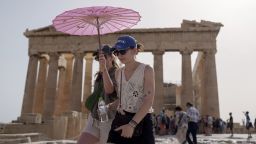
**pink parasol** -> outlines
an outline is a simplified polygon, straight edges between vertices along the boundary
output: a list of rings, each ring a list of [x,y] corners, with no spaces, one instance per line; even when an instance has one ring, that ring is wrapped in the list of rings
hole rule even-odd
[[[107,6],[94,6],[96,7],[91,7],[79,8],[72,10],[67,11],[57,16],[56,17],[53,21],[53,25],[56,29],[56,30],[61,32],[66,33],[73,35],[79,35],[81,36],[86,35],[98,35],[99,48],[101,48],[101,44],[100,35],[114,32],[119,31],[124,29],[128,29],[137,24],[141,17],[140,16],[138,12],[129,9]]]

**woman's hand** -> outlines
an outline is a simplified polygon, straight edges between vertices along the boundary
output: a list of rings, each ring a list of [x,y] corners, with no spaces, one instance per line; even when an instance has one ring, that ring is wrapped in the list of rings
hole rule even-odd
[[[110,110],[115,111],[113,110],[117,110],[118,101],[116,102],[115,100],[114,102],[107,104],[107,108]]]
[[[127,124],[125,125],[123,125],[115,129],[115,131],[121,131],[121,136],[127,138],[131,138],[133,134],[134,130],[134,129],[131,125]]]
[[[102,72],[107,71],[106,63],[106,59],[103,53],[102,52],[101,50],[99,53],[99,62],[100,72],[104,73]]]

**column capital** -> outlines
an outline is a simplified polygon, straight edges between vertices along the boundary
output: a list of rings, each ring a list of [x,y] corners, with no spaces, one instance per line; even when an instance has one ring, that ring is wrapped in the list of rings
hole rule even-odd
[[[61,69],[62,68],[66,69],[67,63],[67,62],[64,55],[61,55],[59,58],[58,63],[58,67]]]
[[[29,53],[29,57],[38,57],[39,59],[40,55],[39,53],[38,53]]]
[[[85,56],[85,60],[93,60],[93,53],[86,53]]]
[[[186,48],[181,49],[180,52],[182,55],[190,55],[193,51],[193,49],[189,48],[186,47]]]
[[[217,49],[206,49],[202,51],[205,53],[203,54],[209,55],[213,55],[217,53]]]
[[[73,54],[75,58],[83,59],[82,58],[84,57],[85,53],[83,52],[74,52]]]
[[[43,59],[49,60],[49,58],[50,60],[49,55],[45,54],[40,54],[40,57],[38,58]]]
[[[160,50],[159,50],[152,51],[152,54],[155,55],[162,55],[166,52],[161,50]]]
[[[58,58],[59,57],[59,53],[55,52],[51,52],[47,54],[51,57],[49,58]]]
[[[62,54],[64,55],[66,60],[69,61],[69,60],[73,60],[74,56],[73,54]]]
[[[39,52],[33,51],[29,51],[28,55],[31,56],[39,56],[40,55]]]

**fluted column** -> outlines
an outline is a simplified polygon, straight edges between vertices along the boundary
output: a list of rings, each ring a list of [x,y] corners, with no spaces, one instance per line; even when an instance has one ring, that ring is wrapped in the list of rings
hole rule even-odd
[[[92,72],[93,62],[93,58],[92,53],[87,53],[85,56],[86,63],[85,67],[85,71],[84,86],[83,102],[84,103],[87,98],[91,93],[92,85]],[[83,113],[84,112],[86,112],[85,107],[82,106]]]
[[[216,68],[215,57],[216,49],[211,49],[213,50],[208,50],[204,52],[205,54],[205,91],[204,106],[203,106],[205,110],[204,114],[207,114],[215,117],[219,117],[220,116],[219,111],[219,103],[218,92],[217,75]]]
[[[32,54],[31,56],[30,54],[29,60],[27,74],[25,88],[24,94],[22,107],[21,114],[21,115],[25,113],[32,113],[33,105],[35,90],[36,78],[37,74],[38,60],[38,55],[36,54]]]
[[[46,85],[45,97],[44,102],[44,107],[43,118],[46,119],[52,118],[54,113],[56,97],[57,78],[58,72],[58,61],[59,55],[56,53],[50,53],[49,56],[50,56],[49,65],[48,75]]]
[[[72,111],[76,111],[81,112],[81,107],[82,85],[83,65],[83,61],[84,53],[74,53],[75,59],[73,71],[72,83],[71,96],[71,109]]]
[[[154,58],[154,64],[155,80],[155,97],[153,107],[156,113],[159,113],[164,106],[164,97],[163,80],[163,57],[164,51],[155,51],[153,52]]]
[[[187,48],[180,51],[180,52],[182,55],[182,83],[181,100],[181,105],[184,109],[186,107],[186,103],[189,102],[193,104],[194,103],[193,96],[193,92],[192,75],[191,60],[191,56],[192,50],[191,50]]]
[[[63,113],[64,111],[63,107],[65,102],[64,91],[65,86],[66,70],[66,61],[64,55],[61,55],[58,62],[59,72],[58,85],[57,92],[56,105],[54,115],[59,115]]]
[[[71,96],[72,80],[72,75],[73,71],[72,73],[73,65],[73,55],[69,54],[66,54],[65,57],[67,63],[66,64],[65,80],[64,85],[63,100],[62,107],[63,105],[62,109],[63,107],[63,112],[67,112],[71,111],[71,100],[72,94]]]
[[[41,113],[42,115],[43,111],[44,97],[45,93],[46,81],[47,71],[48,61],[47,57],[43,55],[43,56],[40,57],[39,64],[40,62],[38,76],[36,87],[35,97],[33,105],[33,112],[36,113]]]

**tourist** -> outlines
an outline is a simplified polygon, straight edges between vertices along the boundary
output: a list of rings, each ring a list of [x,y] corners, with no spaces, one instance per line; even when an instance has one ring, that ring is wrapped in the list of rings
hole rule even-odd
[[[115,53],[118,58],[125,65],[116,72],[117,89],[119,100],[119,104],[115,118],[113,121],[109,136],[108,142],[113,143],[128,144],[154,144],[155,142],[153,131],[153,127],[151,114],[151,110],[154,98],[155,93],[154,78],[154,72],[152,68],[148,65],[141,63],[136,60],[136,56],[141,49],[141,45],[137,43],[134,37],[126,35],[119,37],[114,47],[116,48]]]
[[[250,129],[252,126],[252,124],[249,116],[249,112],[247,111],[243,114],[245,114],[246,120],[246,124],[245,125],[248,132],[248,138],[252,138]]]
[[[165,113],[165,109],[163,108],[158,117],[159,118],[158,121],[159,129],[158,134],[160,135],[164,135],[168,132],[166,131],[167,129],[167,117]]]
[[[95,56],[95,60],[99,61],[100,65],[100,70],[96,75],[96,79],[94,83],[94,90],[92,94],[87,99],[85,104],[86,108],[90,111],[85,129],[82,132],[78,141],[79,144],[93,144],[97,143],[104,144],[106,143],[108,138],[108,134],[110,130],[112,121],[114,118],[115,112],[114,108],[111,108],[115,105],[109,105],[109,110],[107,110],[107,115],[105,115],[105,121],[101,122],[102,119],[99,115],[99,111],[98,106],[99,102],[103,102],[102,101],[106,103],[106,105],[114,101],[117,97],[116,93],[114,90],[110,92],[107,89],[107,84],[108,86],[110,81],[114,86],[115,84],[115,72],[118,67],[117,63],[116,63],[114,54],[113,53],[113,48],[107,45],[103,45],[102,52],[104,56],[99,58],[99,55],[97,51],[94,55]]]
[[[207,118],[207,114],[206,116],[202,116],[201,120],[201,124],[203,128],[203,133],[206,135],[208,131],[207,132],[208,128]]]
[[[187,112],[182,111],[182,108],[179,106],[178,105],[175,109],[176,122],[177,130],[176,137],[178,141],[182,144],[185,144],[186,142],[186,134],[188,127],[188,117],[186,113]]]
[[[256,133],[256,117],[254,121],[254,127]]]
[[[172,116],[170,116],[170,133],[171,135],[175,135],[177,131],[176,130],[175,118]]]
[[[187,142],[190,144],[197,144],[197,137],[196,137],[198,126],[199,116],[200,118],[199,112],[192,104],[188,102],[186,105],[187,109],[187,113],[189,120],[188,124],[188,128],[186,136]],[[192,135],[193,141],[193,143],[190,138],[190,134]]]
[[[229,130],[230,128],[231,136],[229,137],[233,137],[233,120],[232,113],[230,111],[229,116],[230,116],[228,124]]]
[[[211,136],[212,134],[213,124],[213,120],[212,116],[208,115],[206,116],[207,128],[206,136]]]

